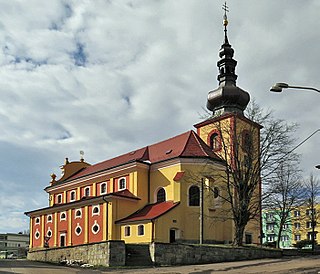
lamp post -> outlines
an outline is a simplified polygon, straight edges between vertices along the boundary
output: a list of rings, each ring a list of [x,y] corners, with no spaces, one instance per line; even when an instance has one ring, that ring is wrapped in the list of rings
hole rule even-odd
[[[284,89],[290,88],[297,89],[312,90],[320,93],[320,90],[316,88],[312,87],[296,86],[292,86],[286,83],[277,83],[273,85],[270,89],[270,91],[275,92],[282,92],[283,88]]]

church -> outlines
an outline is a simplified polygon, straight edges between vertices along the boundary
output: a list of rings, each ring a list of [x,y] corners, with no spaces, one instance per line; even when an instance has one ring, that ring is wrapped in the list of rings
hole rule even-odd
[[[195,129],[162,141],[92,165],[88,163],[82,158],[78,161],[70,161],[66,158],[62,168],[61,178],[52,173],[50,184],[45,189],[49,197],[49,206],[25,213],[30,217],[30,251],[46,248],[59,248],[98,243],[113,240],[123,241],[127,244],[160,242],[165,243],[230,243],[234,241],[235,229],[234,220],[230,214],[232,209],[227,198],[227,191],[233,191],[226,176],[226,164],[233,166],[240,151],[242,159],[246,160],[248,142],[252,146],[255,153],[259,153],[259,133],[261,126],[245,117],[244,112],[250,100],[249,94],[237,86],[235,70],[237,62],[233,57],[234,51],[228,40],[227,33],[227,19],[225,15],[224,22],[224,40],[219,52],[218,69],[218,87],[208,93],[207,108],[213,114],[205,120],[194,125]],[[249,221],[245,228],[243,241],[248,244],[256,244],[260,242],[261,219],[258,211],[256,218]],[[237,140],[237,146],[242,145],[242,150],[236,150],[235,140]],[[260,198],[260,183],[255,191]]]

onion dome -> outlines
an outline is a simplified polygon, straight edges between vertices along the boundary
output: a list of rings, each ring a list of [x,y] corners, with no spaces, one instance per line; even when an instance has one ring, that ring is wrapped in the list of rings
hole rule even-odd
[[[214,116],[219,115],[226,113],[235,112],[243,115],[243,112],[248,104],[250,100],[249,93],[236,86],[237,75],[235,74],[235,70],[237,63],[237,61],[233,59],[234,51],[229,43],[227,35],[227,28],[228,22],[226,14],[227,8],[228,7],[224,6],[225,13],[223,22],[225,35],[224,42],[221,47],[219,53],[220,60],[217,63],[219,74],[217,78],[219,82],[219,87],[216,89],[209,92],[207,102],[207,108],[212,111]]]

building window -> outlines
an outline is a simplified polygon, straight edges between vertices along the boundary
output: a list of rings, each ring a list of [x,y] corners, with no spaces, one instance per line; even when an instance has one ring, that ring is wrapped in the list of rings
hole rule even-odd
[[[166,201],[166,193],[164,188],[160,188],[157,193],[157,200],[158,204],[159,202],[163,202]]]
[[[273,231],[274,229],[274,224],[267,224],[266,228],[268,232],[269,231]]]
[[[35,220],[35,224],[38,225],[36,224],[40,224],[40,218],[38,216]]]
[[[299,234],[298,234],[294,235],[295,242],[296,241],[300,241],[301,239],[301,235]]]
[[[316,233],[318,232],[314,232],[314,235],[312,232],[308,232],[308,236],[307,234],[308,240],[314,240],[312,239],[316,240]]]
[[[121,190],[126,189],[126,178],[122,177],[124,178],[120,178],[118,184],[118,190]]]
[[[35,233],[35,239],[39,239],[40,237],[40,231],[39,233],[38,228]]]
[[[66,213],[65,212],[61,212],[60,215],[60,221],[66,220]]]
[[[216,132],[212,134],[211,133],[210,138],[209,144],[210,148],[214,151],[217,151],[221,149],[221,142],[219,134]]]
[[[199,206],[200,204],[200,190],[198,186],[197,186],[194,185],[189,188],[189,206]]]
[[[52,215],[50,214],[51,215],[47,215],[47,223],[51,223],[50,222],[52,223]]]
[[[312,210],[314,214],[313,215],[315,215],[316,211],[315,213],[315,209],[311,210],[313,209],[307,209],[306,212],[307,217],[308,216],[312,216],[312,212]]]
[[[89,197],[90,195],[90,187],[86,187],[84,190],[84,195],[85,197]]]
[[[283,224],[282,228],[283,226],[283,230],[285,230],[289,228],[289,225],[287,224]]]
[[[312,222],[310,221],[309,220],[306,224],[307,229],[308,228],[312,228]]]
[[[58,194],[57,197],[57,202],[58,204],[62,203],[62,194]]]
[[[107,192],[107,188],[106,183],[102,183],[100,186],[100,193],[102,194],[106,194]]]
[[[92,216],[97,215],[101,214],[100,213],[100,207],[98,206],[93,206],[92,209]]]
[[[74,190],[70,192],[70,201],[75,201],[76,199],[76,191]]]
[[[83,217],[82,216],[82,210],[81,209],[77,209],[75,213],[75,219]]]
[[[75,229],[75,233],[78,237],[81,233],[82,231],[82,229],[79,224],[78,222],[77,225]]]
[[[93,226],[92,227],[92,232],[93,234],[97,234],[99,232],[100,228],[99,223],[98,225],[97,221],[95,221]]]
[[[131,227],[129,226],[125,226],[124,231],[124,236],[129,237],[131,234]]]
[[[51,238],[52,236],[52,231],[49,227],[47,231],[47,237]]]
[[[60,246],[63,247],[66,245],[66,234],[64,233],[62,234],[60,234]]]
[[[267,241],[270,242],[274,242],[275,240],[275,236],[274,235],[271,235],[267,236]]]
[[[294,224],[295,229],[300,229],[301,226],[300,223],[297,222],[295,223]]]
[[[281,241],[285,242],[283,241],[289,241],[289,236],[288,235],[284,235],[282,236],[281,237]]]
[[[138,225],[138,236],[143,236],[144,234],[144,225]]]
[[[295,210],[294,213],[294,217],[299,217],[300,215],[300,211],[299,210]]]

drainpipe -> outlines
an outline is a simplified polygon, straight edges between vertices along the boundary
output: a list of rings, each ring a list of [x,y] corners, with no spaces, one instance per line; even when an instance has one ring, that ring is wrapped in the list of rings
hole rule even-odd
[[[103,196],[103,199],[106,203],[106,229],[105,227],[106,231],[106,239],[108,242],[109,238],[108,229],[109,231],[108,217],[109,213],[107,212],[109,211],[108,208],[109,203],[106,199],[105,201],[105,196]]]

